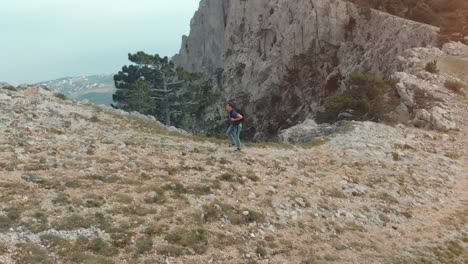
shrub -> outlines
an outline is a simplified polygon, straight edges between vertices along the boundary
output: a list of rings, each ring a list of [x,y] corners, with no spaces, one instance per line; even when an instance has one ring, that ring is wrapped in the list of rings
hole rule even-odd
[[[464,83],[454,80],[447,80],[444,84],[445,87],[450,90],[454,92],[459,94],[463,94],[463,89],[467,87],[466,86]]]
[[[151,250],[153,246],[153,242],[151,237],[149,236],[143,236],[136,241],[136,254],[138,255],[142,255]]]
[[[70,202],[70,196],[68,194],[61,192],[62,193],[58,193],[56,197],[52,199],[52,203],[58,205],[68,205]]]
[[[47,248],[48,248],[53,250],[61,255],[65,255],[69,253],[69,251],[72,247],[72,244],[67,240],[56,235],[49,234],[45,234],[40,236],[41,242],[47,246]]]
[[[89,242],[88,249],[92,251],[94,253],[98,255],[106,256],[108,257],[116,255],[118,252],[118,250],[112,247],[105,241],[101,238],[95,238]]]
[[[53,228],[57,230],[72,230],[80,228],[88,228],[90,227],[92,223],[87,219],[77,214],[73,214],[69,216],[61,219],[60,220],[60,221],[53,224]]]
[[[164,246],[157,249],[157,253],[160,255],[175,256],[181,256],[185,254],[188,254],[188,250],[184,249],[183,247],[170,245],[168,246]]]
[[[53,95],[57,98],[62,99],[60,100],[65,100],[68,98],[62,93],[56,93]]]
[[[315,138],[307,142],[303,143],[302,146],[306,148],[312,148],[320,146],[326,144],[329,140],[327,139],[319,138]]]
[[[10,86],[4,86],[3,89],[11,91],[17,91],[17,90],[14,86],[8,85]]]
[[[0,232],[4,232],[9,230],[8,229],[14,225],[14,220],[10,219],[9,217],[3,216],[0,215]]]
[[[177,229],[165,236],[165,239],[168,243],[177,245],[194,249],[197,253],[201,254],[205,252],[207,248],[208,241],[207,236],[207,232],[203,229],[192,230],[184,229]]]
[[[259,245],[256,249],[256,252],[257,256],[262,257],[260,258],[265,258],[268,254],[265,248],[260,246]]]
[[[349,78],[347,82],[348,89],[343,92],[339,92],[329,97],[324,104],[325,111],[320,119],[325,119],[318,121],[331,122],[336,122],[340,117],[340,113],[348,112],[352,112],[352,119],[378,121],[384,118],[385,114],[396,105],[396,102],[386,101],[385,96],[387,94],[392,90],[395,83],[394,80],[386,81],[376,76],[368,74],[352,74]]]
[[[336,188],[331,188],[333,189],[328,190],[328,195],[332,197],[337,198],[343,199],[347,198],[347,195],[342,191]]]
[[[223,181],[232,182],[243,183],[243,182],[242,178],[238,175],[232,172],[226,172],[217,177],[217,179]]]
[[[98,117],[94,115],[88,120],[91,122],[95,123],[100,121]]]
[[[435,74],[439,74],[440,71],[439,70],[437,65],[437,61],[431,61],[433,62],[428,62],[425,67],[425,70],[430,73]]]
[[[48,216],[43,213],[38,211],[33,213],[33,215],[29,218],[25,218],[29,220],[26,220],[22,222],[21,221],[21,225],[25,226],[28,230],[34,233],[38,233],[47,229],[48,229]]]

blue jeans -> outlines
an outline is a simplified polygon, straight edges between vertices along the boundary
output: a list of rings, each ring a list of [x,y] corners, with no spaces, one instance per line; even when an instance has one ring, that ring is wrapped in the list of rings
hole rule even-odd
[[[240,150],[241,148],[240,135],[242,128],[242,124],[237,124],[239,125],[234,124],[230,124],[230,125],[226,133],[232,145],[234,145]]]

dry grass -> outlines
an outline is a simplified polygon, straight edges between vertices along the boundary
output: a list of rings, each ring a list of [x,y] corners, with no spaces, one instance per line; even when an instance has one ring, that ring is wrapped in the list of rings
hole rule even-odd
[[[19,250],[20,254],[16,256],[16,263],[21,264],[27,264],[31,263],[38,264],[46,264],[53,263],[51,257],[49,257],[46,251],[32,242],[27,242],[29,243],[24,243],[17,245],[17,246]]]
[[[347,195],[342,191],[336,188],[333,188],[329,190],[328,189],[327,194],[330,196],[335,198],[346,199],[347,197]]]
[[[320,146],[325,144],[330,140],[326,139],[320,138],[316,138],[308,142],[299,145],[302,147],[305,148],[312,148]]]
[[[457,57],[447,56],[439,59],[439,61],[438,65],[442,72],[451,74],[458,78],[462,80],[468,81],[467,77],[468,67],[468,58],[463,58]]]
[[[165,236],[165,240],[169,243],[175,245],[193,249],[197,254],[202,254],[207,251],[208,241],[208,234],[206,230],[202,229],[188,230],[190,229],[176,229],[171,232]]]
[[[214,221],[218,221],[224,217],[225,217],[229,220],[231,224],[236,225],[243,225],[251,223],[260,223],[265,220],[265,216],[262,214],[253,210],[239,209],[231,205],[217,201],[210,204],[205,204],[203,207],[203,220],[207,222]]]
[[[459,94],[464,95],[464,91],[463,90],[467,88],[466,84],[459,81],[453,80],[447,80],[444,84],[445,87],[450,90],[454,92],[455,93]]]
[[[375,198],[386,202],[390,204],[398,204],[399,202],[399,200],[390,194],[389,194],[385,192],[381,192],[376,194],[371,195],[372,198]]]
[[[424,197],[426,178],[435,197],[451,183],[448,176],[433,184],[422,168],[406,164],[414,156],[426,155],[416,143],[411,147],[402,143],[394,147],[395,152],[404,153],[405,162],[392,162],[391,150],[388,158],[378,162],[359,153],[350,158],[336,155],[338,147],[330,143],[310,151],[305,148],[323,145],[327,141],[315,140],[304,146],[288,146],[283,148],[296,148],[299,152],[272,150],[283,146],[269,143],[254,144],[236,157],[222,152],[229,147],[199,143],[210,140],[197,136],[197,142],[193,142],[193,137],[164,130],[154,122],[126,116],[110,119],[107,111],[93,110],[91,105],[72,123],[57,119],[58,129],[44,129],[44,134],[49,140],[30,146],[11,129],[5,138],[11,137],[17,145],[0,146],[0,170],[6,175],[0,183],[0,232],[14,233],[22,227],[40,237],[40,243],[24,244],[19,248],[0,242],[0,254],[4,253],[18,263],[50,263],[50,258],[59,263],[156,263],[169,255],[174,263],[202,263],[212,260],[214,264],[238,260],[243,263],[261,263],[271,261],[281,263],[340,263],[348,256],[358,260],[387,254],[385,247],[399,241],[395,234],[400,231],[409,241],[426,242],[424,234],[418,236],[419,240],[411,233],[413,222],[420,221],[422,208],[413,209],[407,205],[407,199],[420,203]],[[88,130],[74,131],[79,125],[102,131],[110,122],[123,129],[115,134],[115,142],[104,133],[83,140],[95,146],[93,153],[80,152],[79,140],[58,144],[53,139],[61,134],[78,140],[77,133],[91,135]],[[433,252],[441,256],[439,262],[456,261],[460,256],[460,248],[468,239],[467,234],[462,234],[460,239],[440,248],[436,245],[430,255],[435,260],[439,260]],[[28,170],[43,169],[35,172],[45,180],[37,183],[21,180],[25,166]],[[441,224],[449,229],[458,229],[466,218],[456,215]],[[443,141],[430,141],[440,158],[448,150],[457,148],[435,146]],[[24,148],[30,161],[13,153]],[[76,233],[87,235],[73,240],[67,235]],[[462,163],[443,158],[439,162],[454,164]],[[49,229],[58,229],[59,235],[50,235]],[[249,199],[246,193],[256,193],[256,199]],[[63,155],[68,149],[73,150],[69,158]],[[352,191],[354,185],[362,185],[363,190],[356,186],[357,194]],[[329,241],[326,250],[319,241]],[[462,159],[447,152],[446,157]],[[100,232],[87,234],[95,228]],[[404,250],[396,244],[394,250]],[[121,141],[127,146],[120,148]]]
[[[243,184],[244,182],[241,176],[236,173],[232,172],[225,172],[217,177],[218,180],[222,181],[233,182]]]
[[[151,250],[153,246],[153,242],[151,237],[147,235],[148,236],[143,236],[139,238],[136,242],[135,246],[136,250],[135,254],[138,255],[143,255],[147,253]]]
[[[439,72],[440,72],[438,68],[437,61],[431,61],[433,62],[428,62],[425,67],[425,70],[430,73],[435,74],[439,74]]]

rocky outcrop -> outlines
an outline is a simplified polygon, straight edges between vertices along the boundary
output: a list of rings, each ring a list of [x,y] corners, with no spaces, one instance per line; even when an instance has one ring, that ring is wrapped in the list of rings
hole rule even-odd
[[[397,91],[402,101],[396,112],[398,121],[429,129],[444,131],[452,130],[458,128],[453,118],[453,108],[450,104],[450,97],[454,96],[453,92],[449,91],[445,85],[448,80],[462,83],[467,80],[468,62],[468,46],[458,43],[447,43],[440,49],[434,47],[418,48],[408,49],[400,59],[402,63],[401,71],[392,76],[400,81],[396,86]],[[427,72],[424,68],[428,62],[437,62],[439,73],[435,74]]]
[[[317,124],[313,119],[308,119],[301,123],[297,125],[281,131],[278,136],[278,142],[286,144],[320,144],[329,140],[339,134],[343,134],[352,130],[356,123],[354,122],[343,121],[332,124]]]
[[[430,88],[440,88],[425,80],[417,78],[416,76],[401,72],[400,72],[393,75],[401,80],[397,85],[397,90],[403,100],[401,104],[398,108],[399,121],[402,122],[408,121],[418,127],[446,131],[451,130],[456,128],[456,125],[452,118],[451,110],[446,101],[442,96],[438,96],[435,92],[431,91]]]
[[[406,50],[398,59],[400,63],[399,71],[390,76],[398,81],[395,87],[401,102],[389,116],[391,120],[410,126],[441,131],[445,132],[458,129],[454,111],[458,108],[451,103],[452,98],[461,96],[446,88],[445,83],[449,80],[462,83],[467,81],[468,63],[468,46],[460,43],[451,42],[444,45],[440,49],[435,47],[419,47]],[[341,122],[335,125],[325,124],[317,124],[312,120],[308,119],[302,123],[281,131],[278,136],[279,141],[285,143],[298,143],[305,142],[319,138],[327,138],[341,129],[342,131],[343,124],[353,124],[348,122]],[[437,62],[439,73],[435,74],[425,71],[425,65],[430,62]]]
[[[236,100],[249,115],[252,133],[258,138],[268,138],[276,134],[279,130],[293,126],[308,118],[312,118],[319,107],[321,99],[339,89],[343,89],[343,80],[352,72],[368,72],[380,75],[390,75],[399,68],[398,56],[409,48],[436,44],[438,36],[434,27],[406,20],[373,10],[359,8],[350,3],[341,1],[307,0],[290,1],[286,0],[271,1],[267,0],[249,1],[203,0],[191,23],[191,31],[189,36],[184,36],[180,53],[173,58],[177,64],[192,70],[203,71],[210,74],[218,73],[219,87],[226,100]]]

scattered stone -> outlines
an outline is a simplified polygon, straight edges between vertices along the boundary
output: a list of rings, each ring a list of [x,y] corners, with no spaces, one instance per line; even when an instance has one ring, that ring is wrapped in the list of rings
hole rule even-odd
[[[146,203],[154,203],[158,201],[158,196],[157,192],[153,191],[150,192],[146,194],[144,199]]]
[[[276,189],[272,186],[268,186],[267,188],[266,186],[267,191],[271,192],[272,193],[276,193]]]
[[[20,177],[22,178],[22,179],[28,182],[38,183],[42,183],[44,182],[44,178],[40,176],[30,174],[26,174]]]
[[[306,203],[303,198],[299,197],[295,198],[295,200],[296,204],[300,206],[301,207],[305,208],[307,206]]]
[[[104,185],[104,182],[100,180],[95,180],[94,183],[96,186],[100,186]]]

